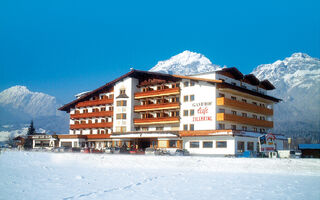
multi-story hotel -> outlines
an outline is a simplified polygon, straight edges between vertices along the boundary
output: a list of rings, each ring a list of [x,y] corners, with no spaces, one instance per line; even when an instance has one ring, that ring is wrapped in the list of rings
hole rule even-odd
[[[273,124],[273,105],[281,100],[268,95],[267,92],[276,88],[267,80],[259,80],[252,74],[244,75],[235,68],[225,68],[218,71],[189,76],[173,75],[144,71],[134,70],[92,91],[78,95],[77,99],[58,109],[70,113],[70,131],[68,135],[59,135],[60,146],[101,148],[125,145],[129,147],[133,145],[143,149],[150,147],[172,150],[179,148],[187,149],[191,154],[202,154],[233,155],[248,150],[255,152],[258,150],[258,137],[266,133],[272,132]],[[276,145],[278,150],[283,148],[284,137],[276,134]]]

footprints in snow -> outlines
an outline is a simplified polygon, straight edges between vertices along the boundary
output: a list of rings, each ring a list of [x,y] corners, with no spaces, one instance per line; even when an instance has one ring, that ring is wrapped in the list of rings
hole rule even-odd
[[[118,187],[105,190],[96,192],[91,192],[84,194],[82,194],[75,196],[64,198],[62,199],[64,200],[79,199],[77,198],[86,197],[94,194],[103,193],[107,193],[115,191],[124,190],[126,190],[136,186],[139,186],[158,179],[158,178],[162,178],[165,176],[157,176],[155,177],[147,178],[140,182],[138,182],[134,184],[130,184],[123,187]],[[177,174],[180,175],[182,174]]]

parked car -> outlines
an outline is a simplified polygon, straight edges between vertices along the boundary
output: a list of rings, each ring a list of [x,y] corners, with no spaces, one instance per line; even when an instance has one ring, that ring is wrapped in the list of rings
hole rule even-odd
[[[139,150],[135,149],[133,149],[128,152],[131,154],[144,154],[146,153],[142,150],[138,149]]]
[[[243,153],[238,155],[238,157],[247,158],[253,157],[253,152],[248,150],[249,151],[244,151]]]
[[[112,152],[112,148],[107,147],[104,151],[106,152],[104,153],[107,153],[111,154]]]
[[[188,150],[184,149],[177,149],[175,153],[176,156],[189,156],[190,154],[190,152]]]
[[[54,151],[55,152],[65,152],[65,147],[57,147],[59,148],[55,148]]]
[[[155,155],[155,151],[157,151],[153,148],[146,148],[145,150],[145,154],[148,155]]]
[[[112,149],[112,153],[115,154],[119,154],[120,152],[120,148],[118,147],[113,147]]]
[[[81,150],[82,149],[78,147],[75,147],[71,148],[71,151],[74,152],[80,152]]]

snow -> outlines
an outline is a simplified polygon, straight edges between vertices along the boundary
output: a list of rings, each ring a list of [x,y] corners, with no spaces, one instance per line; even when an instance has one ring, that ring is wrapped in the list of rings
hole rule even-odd
[[[53,153],[33,152],[20,152],[8,151],[0,154],[0,187],[1,192],[0,199],[121,199],[240,199],[320,199],[320,159],[259,159],[237,158],[189,157],[126,155]]]
[[[192,52],[187,50],[175,56],[174,56],[167,60],[163,61],[159,61],[158,64],[148,71],[167,73],[170,74],[184,75],[197,74],[205,72],[208,72],[215,71],[222,68],[220,66],[212,64],[210,60],[203,55],[198,53]]]

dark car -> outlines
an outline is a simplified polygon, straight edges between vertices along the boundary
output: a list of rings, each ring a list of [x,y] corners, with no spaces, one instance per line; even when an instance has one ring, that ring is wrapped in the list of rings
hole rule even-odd
[[[177,149],[175,153],[176,156],[189,156],[190,154],[188,150],[184,149]]]

